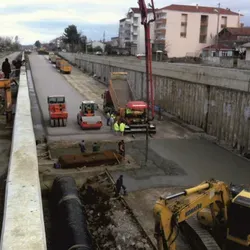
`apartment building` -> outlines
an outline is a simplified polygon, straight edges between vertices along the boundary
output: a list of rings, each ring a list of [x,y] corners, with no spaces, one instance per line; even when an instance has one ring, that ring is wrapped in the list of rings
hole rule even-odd
[[[140,54],[144,54],[145,52],[145,36],[144,27],[141,23],[141,16],[139,8],[130,8],[127,14],[126,18],[121,19],[119,22],[119,47],[122,48],[130,48],[132,56],[133,55]],[[151,40],[153,44],[154,38],[154,25],[152,25],[151,28]],[[152,10],[148,9],[148,18],[152,18]]]
[[[154,47],[156,49],[167,51],[169,57],[199,56],[202,52],[203,48],[215,43],[217,34],[225,27],[241,27],[241,23],[240,21],[241,15],[228,9],[212,7],[180,5],[173,5],[175,4],[156,10],[155,34]]]

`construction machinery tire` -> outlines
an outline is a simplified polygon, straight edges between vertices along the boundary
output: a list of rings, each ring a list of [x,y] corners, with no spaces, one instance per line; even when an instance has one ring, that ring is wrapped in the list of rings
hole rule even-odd
[[[52,119],[50,119],[50,126],[53,127],[54,127],[54,120]]]
[[[67,125],[67,119],[62,119],[62,123],[65,128]]]

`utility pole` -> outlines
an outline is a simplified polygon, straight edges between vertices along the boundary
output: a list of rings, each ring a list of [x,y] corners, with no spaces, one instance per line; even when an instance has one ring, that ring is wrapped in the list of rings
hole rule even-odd
[[[216,47],[217,54],[219,57],[219,30],[220,16],[220,3],[218,3],[217,18],[217,32]]]

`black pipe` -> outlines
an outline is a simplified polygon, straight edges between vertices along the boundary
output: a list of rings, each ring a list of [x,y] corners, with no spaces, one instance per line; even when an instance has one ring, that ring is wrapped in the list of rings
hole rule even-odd
[[[92,238],[89,232],[86,219],[81,202],[79,197],[78,192],[75,181],[72,177],[66,177],[58,177],[54,180],[51,192],[50,202],[52,218],[52,241],[53,249],[64,250],[74,249],[81,250],[93,250]]]

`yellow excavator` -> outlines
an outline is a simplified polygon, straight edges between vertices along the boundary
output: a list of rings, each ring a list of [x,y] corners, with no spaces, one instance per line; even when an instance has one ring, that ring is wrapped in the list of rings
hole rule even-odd
[[[12,104],[13,106],[12,93],[12,85],[18,86],[17,81],[16,83],[15,79],[0,79],[0,89],[3,89],[4,91],[5,97],[4,95],[5,105],[6,121],[7,125],[11,125],[11,124],[13,121]],[[17,89],[16,90],[17,92]]]
[[[193,250],[237,250],[250,249],[250,191],[246,188],[234,186],[229,186],[223,182],[215,180],[211,180],[202,183],[194,188],[187,189],[182,192],[165,197],[161,196],[154,206],[155,230],[155,236],[157,240],[157,246],[158,250],[169,250],[184,249],[183,247],[177,248],[178,243],[177,239],[179,234],[185,237],[186,242]]]

